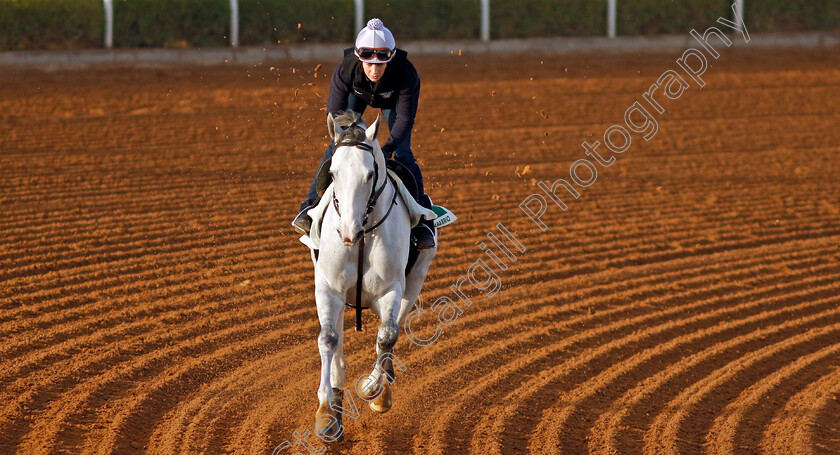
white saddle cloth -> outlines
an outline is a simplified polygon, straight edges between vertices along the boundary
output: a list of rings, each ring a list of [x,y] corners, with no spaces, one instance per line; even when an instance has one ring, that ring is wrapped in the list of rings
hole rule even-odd
[[[437,216],[433,210],[425,208],[419,205],[402,183],[395,173],[394,174],[389,168],[388,172],[397,186],[399,196],[408,209],[411,227],[415,226],[424,218],[427,220],[434,220]],[[307,213],[312,218],[312,223],[309,238],[310,244],[306,244],[311,248],[320,249],[320,233],[322,221],[327,209],[331,206],[333,195],[333,184],[330,184],[321,199],[318,205],[310,209]]]

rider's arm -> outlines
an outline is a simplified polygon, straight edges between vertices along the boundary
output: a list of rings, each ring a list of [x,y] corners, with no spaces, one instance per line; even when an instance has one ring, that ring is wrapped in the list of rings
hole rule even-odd
[[[339,64],[334,72],[332,76],[330,90],[328,97],[327,108],[327,112],[335,115],[337,112],[346,110],[348,105],[349,89],[343,80],[343,65]]]
[[[413,65],[406,69],[405,76],[406,85],[400,90],[395,108],[396,114],[396,118],[388,139],[382,149],[386,156],[390,156],[393,152],[411,132],[413,127],[417,110],[420,88],[420,79]]]

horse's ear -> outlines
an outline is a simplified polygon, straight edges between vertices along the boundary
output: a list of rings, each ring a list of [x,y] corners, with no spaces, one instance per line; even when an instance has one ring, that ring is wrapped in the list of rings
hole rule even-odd
[[[371,126],[367,128],[365,133],[367,141],[371,142],[376,139],[381,121],[381,117],[378,113],[376,119]]]
[[[329,137],[333,140],[335,139],[336,123],[333,116],[331,112],[330,111],[327,115],[327,125]]]

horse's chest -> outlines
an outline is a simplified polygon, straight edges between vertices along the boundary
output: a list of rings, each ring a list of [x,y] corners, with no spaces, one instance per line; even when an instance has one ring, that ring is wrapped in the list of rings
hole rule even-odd
[[[345,254],[337,251],[327,259],[322,256],[323,261],[318,263],[320,271],[324,277],[336,290],[346,292],[354,291],[358,281],[358,252],[349,252]],[[400,278],[399,273],[405,266],[398,264],[394,261],[395,257],[379,254],[375,250],[370,252],[370,256],[366,256],[362,266],[362,285],[364,294],[369,292],[376,293],[386,283]]]

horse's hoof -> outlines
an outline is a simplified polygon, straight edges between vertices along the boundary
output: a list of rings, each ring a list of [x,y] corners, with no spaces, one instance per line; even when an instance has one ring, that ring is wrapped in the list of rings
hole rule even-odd
[[[344,429],[339,418],[337,417],[335,412],[331,410],[329,406],[325,404],[320,405],[315,417],[315,429],[317,436],[324,440],[326,442],[342,442],[344,439]]]
[[[338,425],[341,430],[339,436],[338,442],[343,442],[344,438],[344,429],[342,421],[342,413],[339,411],[343,409],[343,391],[338,388],[333,388],[334,397],[330,404],[330,408],[336,414],[334,414],[337,419]]]
[[[370,382],[370,384],[365,384],[361,389],[357,389],[359,396],[366,401],[371,401],[375,399],[380,395],[381,389],[379,386],[379,382]],[[368,378],[370,381],[370,375]]]
[[[390,384],[386,381],[383,385],[383,390],[375,400],[370,402],[369,407],[374,411],[380,413],[384,413],[391,409],[392,405],[392,400]]]

